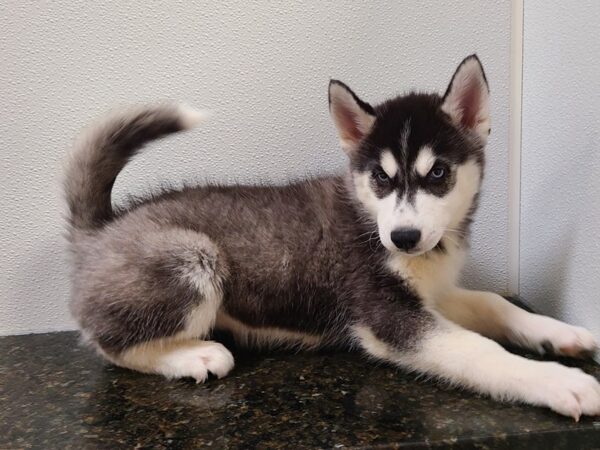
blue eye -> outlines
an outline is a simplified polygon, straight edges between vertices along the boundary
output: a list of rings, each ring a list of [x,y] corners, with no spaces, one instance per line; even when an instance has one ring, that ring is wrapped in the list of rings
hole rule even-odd
[[[437,167],[432,168],[430,172],[429,173],[430,178],[431,178],[435,180],[440,180],[445,176],[446,172],[445,168],[440,166],[435,166]]]
[[[390,179],[383,169],[379,168],[378,168],[374,170],[373,175],[375,179],[375,180],[381,184],[385,184],[389,183]]]

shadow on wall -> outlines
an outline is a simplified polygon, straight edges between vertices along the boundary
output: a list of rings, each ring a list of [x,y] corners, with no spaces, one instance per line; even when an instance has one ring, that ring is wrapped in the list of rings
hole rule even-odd
[[[539,259],[543,262],[536,267],[535,276],[539,285],[543,287],[535,300],[534,311],[557,318],[563,317],[566,312],[564,293],[567,276],[567,264],[564,263],[572,257],[574,241],[572,235],[567,234],[566,239],[558,239],[553,242],[546,248],[544,256]],[[528,298],[523,300],[528,303]],[[539,309],[543,307],[543,311]]]
[[[589,186],[593,186],[596,181],[591,178],[595,175],[593,170],[582,170],[581,160],[596,157],[590,153],[579,158],[566,158],[549,173],[545,173],[534,181],[530,181],[534,187],[529,195],[534,201],[530,204],[531,210],[525,214],[537,218],[536,228],[539,235],[533,248],[531,243],[526,244],[528,248],[527,258],[521,268],[521,274],[526,273],[528,284],[535,284],[536,290],[529,289],[524,300],[537,311],[553,317],[565,319],[570,315],[567,303],[574,293],[574,283],[581,283],[580,275],[577,270],[578,264],[588,259],[582,258],[581,251],[593,244],[585,241],[593,231],[585,229],[590,225],[585,219],[589,214],[590,205],[585,202],[590,200],[580,193],[589,192]],[[592,145],[580,150],[591,153]],[[574,129],[563,131],[567,134],[578,132]],[[593,291],[592,286],[582,289],[586,292]],[[569,209],[568,214],[564,214],[565,204]],[[534,224],[528,223],[529,228]],[[588,282],[586,277],[584,283]]]
[[[7,310],[5,320],[10,328],[12,320],[17,324],[23,321],[22,315],[27,315],[29,326],[24,332],[41,332],[74,329],[74,323],[70,321],[70,314],[68,310],[69,288],[70,284],[65,268],[65,263],[67,259],[65,239],[63,235],[63,230],[49,230],[44,235],[22,247],[22,253],[13,255],[14,264],[7,278],[7,291],[16,298],[25,299],[25,306],[22,302],[18,310]],[[40,304],[39,299],[47,299]]]

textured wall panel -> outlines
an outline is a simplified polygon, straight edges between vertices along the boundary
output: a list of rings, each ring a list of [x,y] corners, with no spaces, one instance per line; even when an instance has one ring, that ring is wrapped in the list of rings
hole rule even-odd
[[[104,2],[70,1],[37,2],[12,0],[0,3],[0,156],[1,160],[0,285],[0,334],[66,329],[73,326],[67,311],[68,277],[62,232],[60,179],[63,156],[78,131],[95,117],[120,104],[169,98],[214,110],[214,119],[200,130],[156,143],[121,174],[116,186],[116,202],[127,193],[140,193],[164,180],[281,181],[294,176],[338,171],[345,165],[327,110],[327,84],[330,76],[344,80],[369,102],[412,88],[444,90],[456,65],[466,55],[477,50],[485,64],[493,95],[493,133],[489,147],[489,167],[473,242],[474,251],[467,275],[468,283],[503,291],[507,285],[507,140],[510,3],[506,1],[269,2],[265,1],[199,2]]]
[[[598,38],[600,19],[600,2],[592,0],[569,2],[539,0],[525,2],[524,33],[524,72],[521,227],[521,294],[539,310],[587,327],[600,339],[600,186],[600,83],[599,70],[600,42]]]

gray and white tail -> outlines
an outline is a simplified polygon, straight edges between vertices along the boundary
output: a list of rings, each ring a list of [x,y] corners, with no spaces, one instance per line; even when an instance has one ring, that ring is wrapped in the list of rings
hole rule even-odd
[[[166,135],[191,128],[202,122],[206,114],[183,105],[171,104],[159,104],[139,107],[110,116],[93,126],[78,139],[69,161],[64,186],[70,214],[69,221],[72,227],[78,229],[91,229],[101,227],[112,219],[113,215],[111,204],[111,191],[117,176],[131,158],[148,142]]]

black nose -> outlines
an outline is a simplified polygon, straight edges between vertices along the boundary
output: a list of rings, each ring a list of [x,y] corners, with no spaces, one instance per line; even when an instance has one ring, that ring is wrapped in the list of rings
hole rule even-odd
[[[391,236],[392,241],[396,247],[402,250],[410,250],[414,248],[417,244],[421,238],[421,234],[420,230],[416,229],[408,228],[403,228],[392,231]]]

